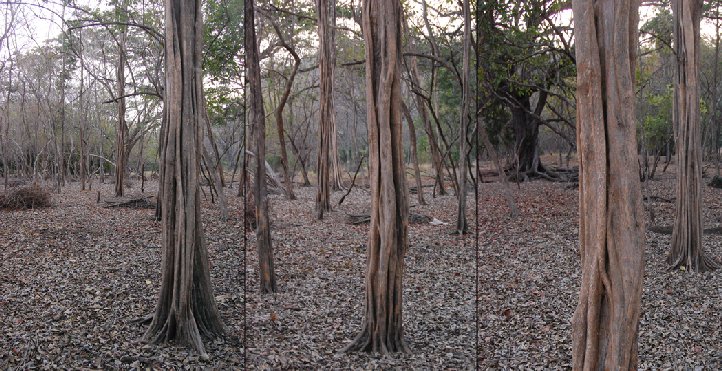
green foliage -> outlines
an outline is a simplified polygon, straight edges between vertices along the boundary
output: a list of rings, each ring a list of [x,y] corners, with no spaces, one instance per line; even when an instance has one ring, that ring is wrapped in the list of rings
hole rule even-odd
[[[647,148],[657,149],[661,149],[667,142],[672,140],[672,117],[673,91],[671,86],[660,94],[654,94],[647,97],[646,101],[649,106],[648,113],[641,118],[642,126],[641,128],[642,132],[640,136],[644,141]]]

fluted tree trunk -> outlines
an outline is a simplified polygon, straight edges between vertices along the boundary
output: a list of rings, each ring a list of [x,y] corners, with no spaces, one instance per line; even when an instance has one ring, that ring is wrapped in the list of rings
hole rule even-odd
[[[346,351],[360,351],[385,353],[407,351],[403,338],[402,304],[404,256],[408,248],[408,192],[406,185],[403,159],[400,75],[401,61],[401,3],[397,0],[364,0],[362,14],[366,62],[366,91],[371,195],[372,199],[371,221],[368,241],[366,283],[365,318],[360,332],[353,342],[346,347]]]
[[[578,304],[572,320],[573,370],[634,370],[638,363],[638,328],[640,316],[644,269],[645,233],[636,139],[634,76],[637,42],[638,0],[573,0],[573,12],[575,27],[577,74],[577,137],[580,163],[579,182],[580,253],[582,274]]]
[[[716,269],[717,263],[704,253],[702,246],[702,234],[703,224],[701,208],[702,196],[702,142],[700,132],[699,89],[700,21],[702,14],[702,0],[672,0],[672,8],[674,16],[674,44],[676,51],[677,64],[675,86],[674,128],[676,128],[677,160],[678,170],[676,188],[676,214],[671,243],[671,250],[667,260],[674,270],[681,267],[701,272]]]
[[[332,31],[329,22],[329,0],[316,0],[316,5],[318,17],[320,92],[319,102],[320,108],[319,140],[317,168],[317,182],[316,213],[317,219],[323,219],[325,212],[331,211],[330,200],[330,169],[331,163],[330,152],[332,145],[332,138],[334,134],[333,87],[333,50],[334,46],[331,42]]]
[[[244,5],[244,44],[246,55],[246,72],[249,97],[249,119],[253,128],[248,143],[255,143],[255,162],[254,197],[256,212],[256,227],[257,249],[259,260],[259,281],[261,293],[272,293],[277,291],[273,259],[273,253],[270,226],[268,201],[266,185],[265,150],[265,115],[263,103],[261,78],[258,47],[256,39],[255,24],[255,0],[245,0]]]
[[[162,226],[163,266],[162,283],[152,322],[143,339],[155,343],[170,341],[191,346],[199,352],[203,358],[207,358],[202,338],[212,338],[223,334],[223,326],[216,304],[210,279],[209,264],[201,220],[199,184],[199,174],[202,145],[202,85],[201,64],[203,29],[200,0],[165,0],[165,52],[166,56],[165,73],[165,126],[160,146],[161,150]]]

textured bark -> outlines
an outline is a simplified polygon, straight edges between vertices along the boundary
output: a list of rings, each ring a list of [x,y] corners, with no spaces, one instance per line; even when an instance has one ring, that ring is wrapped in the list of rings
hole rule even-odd
[[[471,77],[470,59],[471,47],[471,20],[469,0],[463,0],[464,27],[464,46],[462,66],[463,71],[462,88],[462,105],[460,121],[460,170],[458,174],[458,182],[459,186],[458,197],[457,222],[456,229],[458,233],[465,234],[468,228],[466,216],[466,212],[467,176],[467,155],[468,151],[467,144],[467,134],[469,123],[470,108],[472,101],[471,91],[469,86],[472,82]]]
[[[573,370],[634,370],[638,364],[637,348],[644,266],[645,235],[636,138],[634,79],[634,65],[636,60],[638,12],[639,3],[635,0],[573,0],[577,69],[577,138],[580,165],[579,180],[580,251],[582,272],[579,300],[572,322],[573,358]]]
[[[512,117],[511,121],[515,136],[515,147],[517,159],[518,171],[521,173],[528,173],[533,174],[544,170],[540,163],[538,149],[539,123],[529,114],[530,102],[530,97],[526,96],[522,97],[517,97],[517,102],[525,107],[511,106]]]
[[[331,126],[332,130],[331,137],[331,147],[330,151],[331,159],[331,174],[330,172],[332,190],[337,191],[343,189],[341,178],[341,168],[339,160],[338,135],[338,130],[335,115],[335,109],[333,97],[333,90],[332,88],[330,93],[331,121]],[[329,6],[328,11],[329,13],[331,26],[327,28],[328,32],[327,45],[330,51],[330,62],[329,66],[331,69],[331,86],[333,83],[335,74],[336,58],[336,52],[335,33],[337,25],[336,20],[336,0],[328,0]]]
[[[265,115],[263,103],[261,78],[258,47],[256,39],[255,24],[255,1],[247,0],[244,3],[244,44],[246,52],[246,73],[249,92],[249,117],[252,127],[252,132],[249,138],[253,138],[250,142],[255,144],[255,180],[253,185],[257,225],[256,229],[257,247],[259,258],[259,281],[261,293],[272,293],[277,291],[273,259],[273,251],[270,230],[269,209],[267,193],[265,161]]]
[[[115,180],[115,192],[117,198],[123,196],[124,190],[124,183],[126,163],[126,139],[128,130],[125,117],[126,110],[125,97],[125,75],[124,70],[126,61],[125,46],[127,34],[127,28],[124,27],[123,31],[121,32],[120,39],[118,46],[119,50],[119,58],[116,70],[117,96],[117,109],[118,121],[116,131],[116,157]]]
[[[197,350],[203,357],[207,357],[201,337],[212,338],[223,334],[223,325],[215,302],[210,278],[209,265],[201,221],[200,199],[198,178],[199,174],[202,143],[202,78],[201,73],[202,31],[201,0],[166,0],[165,37],[166,68],[165,73],[165,107],[164,112],[166,123],[161,143],[162,161],[162,223],[163,269],[161,289],[152,322],[143,339],[155,343],[170,341],[191,346]]]
[[[402,100],[401,104],[402,110],[408,124],[409,132],[409,136],[411,147],[411,158],[413,163],[415,180],[416,184],[418,203],[421,205],[426,205],[426,202],[424,198],[423,187],[421,179],[420,170],[418,160],[417,146],[416,139],[416,132],[414,123],[409,110],[406,104]]]
[[[332,145],[332,137],[334,133],[333,88],[333,75],[332,52],[333,46],[330,41],[331,31],[328,22],[329,0],[316,0],[318,18],[320,89],[320,95],[319,99],[320,111],[319,138],[317,169],[316,217],[322,220],[325,212],[331,211],[330,200],[330,152]]]
[[[364,0],[362,12],[366,62],[367,117],[369,141],[370,178],[372,200],[371,221],[369,234],[366,281],[365,319],[360,332],[354,341],[346,347],[346,351],[387,352],[408,351],[403,341],[402,312],[402,295],[403,259],[408,247],[408,197],[403,160],[400,76],[401,18],[401,6],[399,0]]]
[[[702,13],[702,0],[672,0],[672,8],[674,15],[674,30],[677,65],[675,85],[675,95],[674,124],[676,134],[678,171],[676,189],[676,214],[671,243],[671,250],[667,260],[673,269],[682,267],[701,272],[715,269],[717,265],[702,249],[702,233],[703,225],[701,205],[702,199],[702,142],[700,132],[699,89],[700,27],[700,21]]]

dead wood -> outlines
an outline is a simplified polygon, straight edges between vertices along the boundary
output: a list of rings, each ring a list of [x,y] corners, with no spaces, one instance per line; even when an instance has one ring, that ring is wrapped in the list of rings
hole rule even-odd
[[[156,204],[153,200],[153,196],[147,195],[134,195],[130,196],[115,197],[103,200],[103,207],[106,208],[120,207],[129,208],[134,208],[151,209],[155,208]]]

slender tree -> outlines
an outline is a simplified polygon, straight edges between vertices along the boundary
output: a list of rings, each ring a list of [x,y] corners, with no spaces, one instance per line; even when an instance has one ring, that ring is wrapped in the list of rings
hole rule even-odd
[[[162,203],[162,221],[163,271],[160,293],[151,325],[144,336],[144,340],[155,343],[169,341],[189,345],[198,350],[202,357],[207,358],[201,336],[212,338],[223,334],[223,326],[216,304],[210,279],[209,264],[200,216],[199,171],[202,152],[202,85],[201,64],[203,28],[200,0],[166,0],[165,31],[165,126],[161,143]]]
[[[582,272],[579,300],[572,322],[573,358],[573,370],[633,370],[638,364],[637,347],[644,268],[644,236],[643,213],[636,138],[634,76],[637,42],[638,0],[572,0],[575,28],[577,75],[577,138],[580,164],[579,183],[580,252]]]
[[[272,242],[270,232],[270,227],[268,201],[266,186],[265,151],[265,115],[263,103],[261,78],[258,47],[256,39],[255,24],[255,0],[245,0],[244,5],[244,44],[246,55],[246,68],[247,84],[249,91],[249,117],[252,127],[251,142],[255,142],[255,172],[254,197],[256,212],[256,225],[257,248],[259,258],[260,292],[265,293],[272,293],[277,291],[274,271]]]
[[[400,76],[401,62],[401,3],[397,0],[364,0],[362,6],[362,26],[365,44],[367,120],[369,141],[370,180],[372,201],[371,220],[369,235],[366,282],[365,319],[360,332],[353,342],[346,347],[346,351],[387,352],[408,351],[403,341],[402,312],[402,280],[404,268],[404,255],[408,248],[408,192],[406,185],[403,156]]]
[[[125,89],[125,74],[126,54],[127,26],[122,25],[121,30],[120,39],[118,43],[118,63],[116,67],[117,99],[117,109],[118,121],[116,131],[116,157],[115,180],[115,194],[119,197],[124,195],[124,189],[126,162],[126,142],[128,129],[125,116],[126,112]],[[119,22],[123,22],[123,18],[126,17],[127,9],[127,2],[123,0],[122,8],[117,10],[119,15]]]
[[[466,203],[467,157],[468,150],[467,145],[467,134],[469,123],[470,108],[472,101],[471,91],[469,86],[472,82],[471,77],[470,55],[471,51],[471,20],[469,0],[463,0],[464,28],[464,46],[462,68],[463,77],[462,82],[462,106],[460,122],[460,170],[458,174],[459,191],[458,196],[457,223],[456,228],[459,234],[464,234],[467,232]]]
[[[319,102],[320,108],[319,144],[318,148],[317,177],[316,217],[322,220],[325,212],[331,211],[330,200],[330,150],[332,146],[332,136],[334,132],[333,89],[333,44],[331,44],[332,31],[329,22],[329,0],[316,0],[316,4],[318,17],[320,92]]]
[[[673,115],[673,122],[676,134],[678,171],[677,180],[676,214],[671,243],[671,250],[667,260],[674,269],[682,267],[696,271],[706,271],[715,269],[717,265],[702,249],[702,231],[703,223],[701,210],[702,194],[702,142],[700,132],[699,90],[700,24],[703,0],[672,0],[672,8],[674,16],[674,46],[676,50],[677,64],[675,86],[675,107]]]

